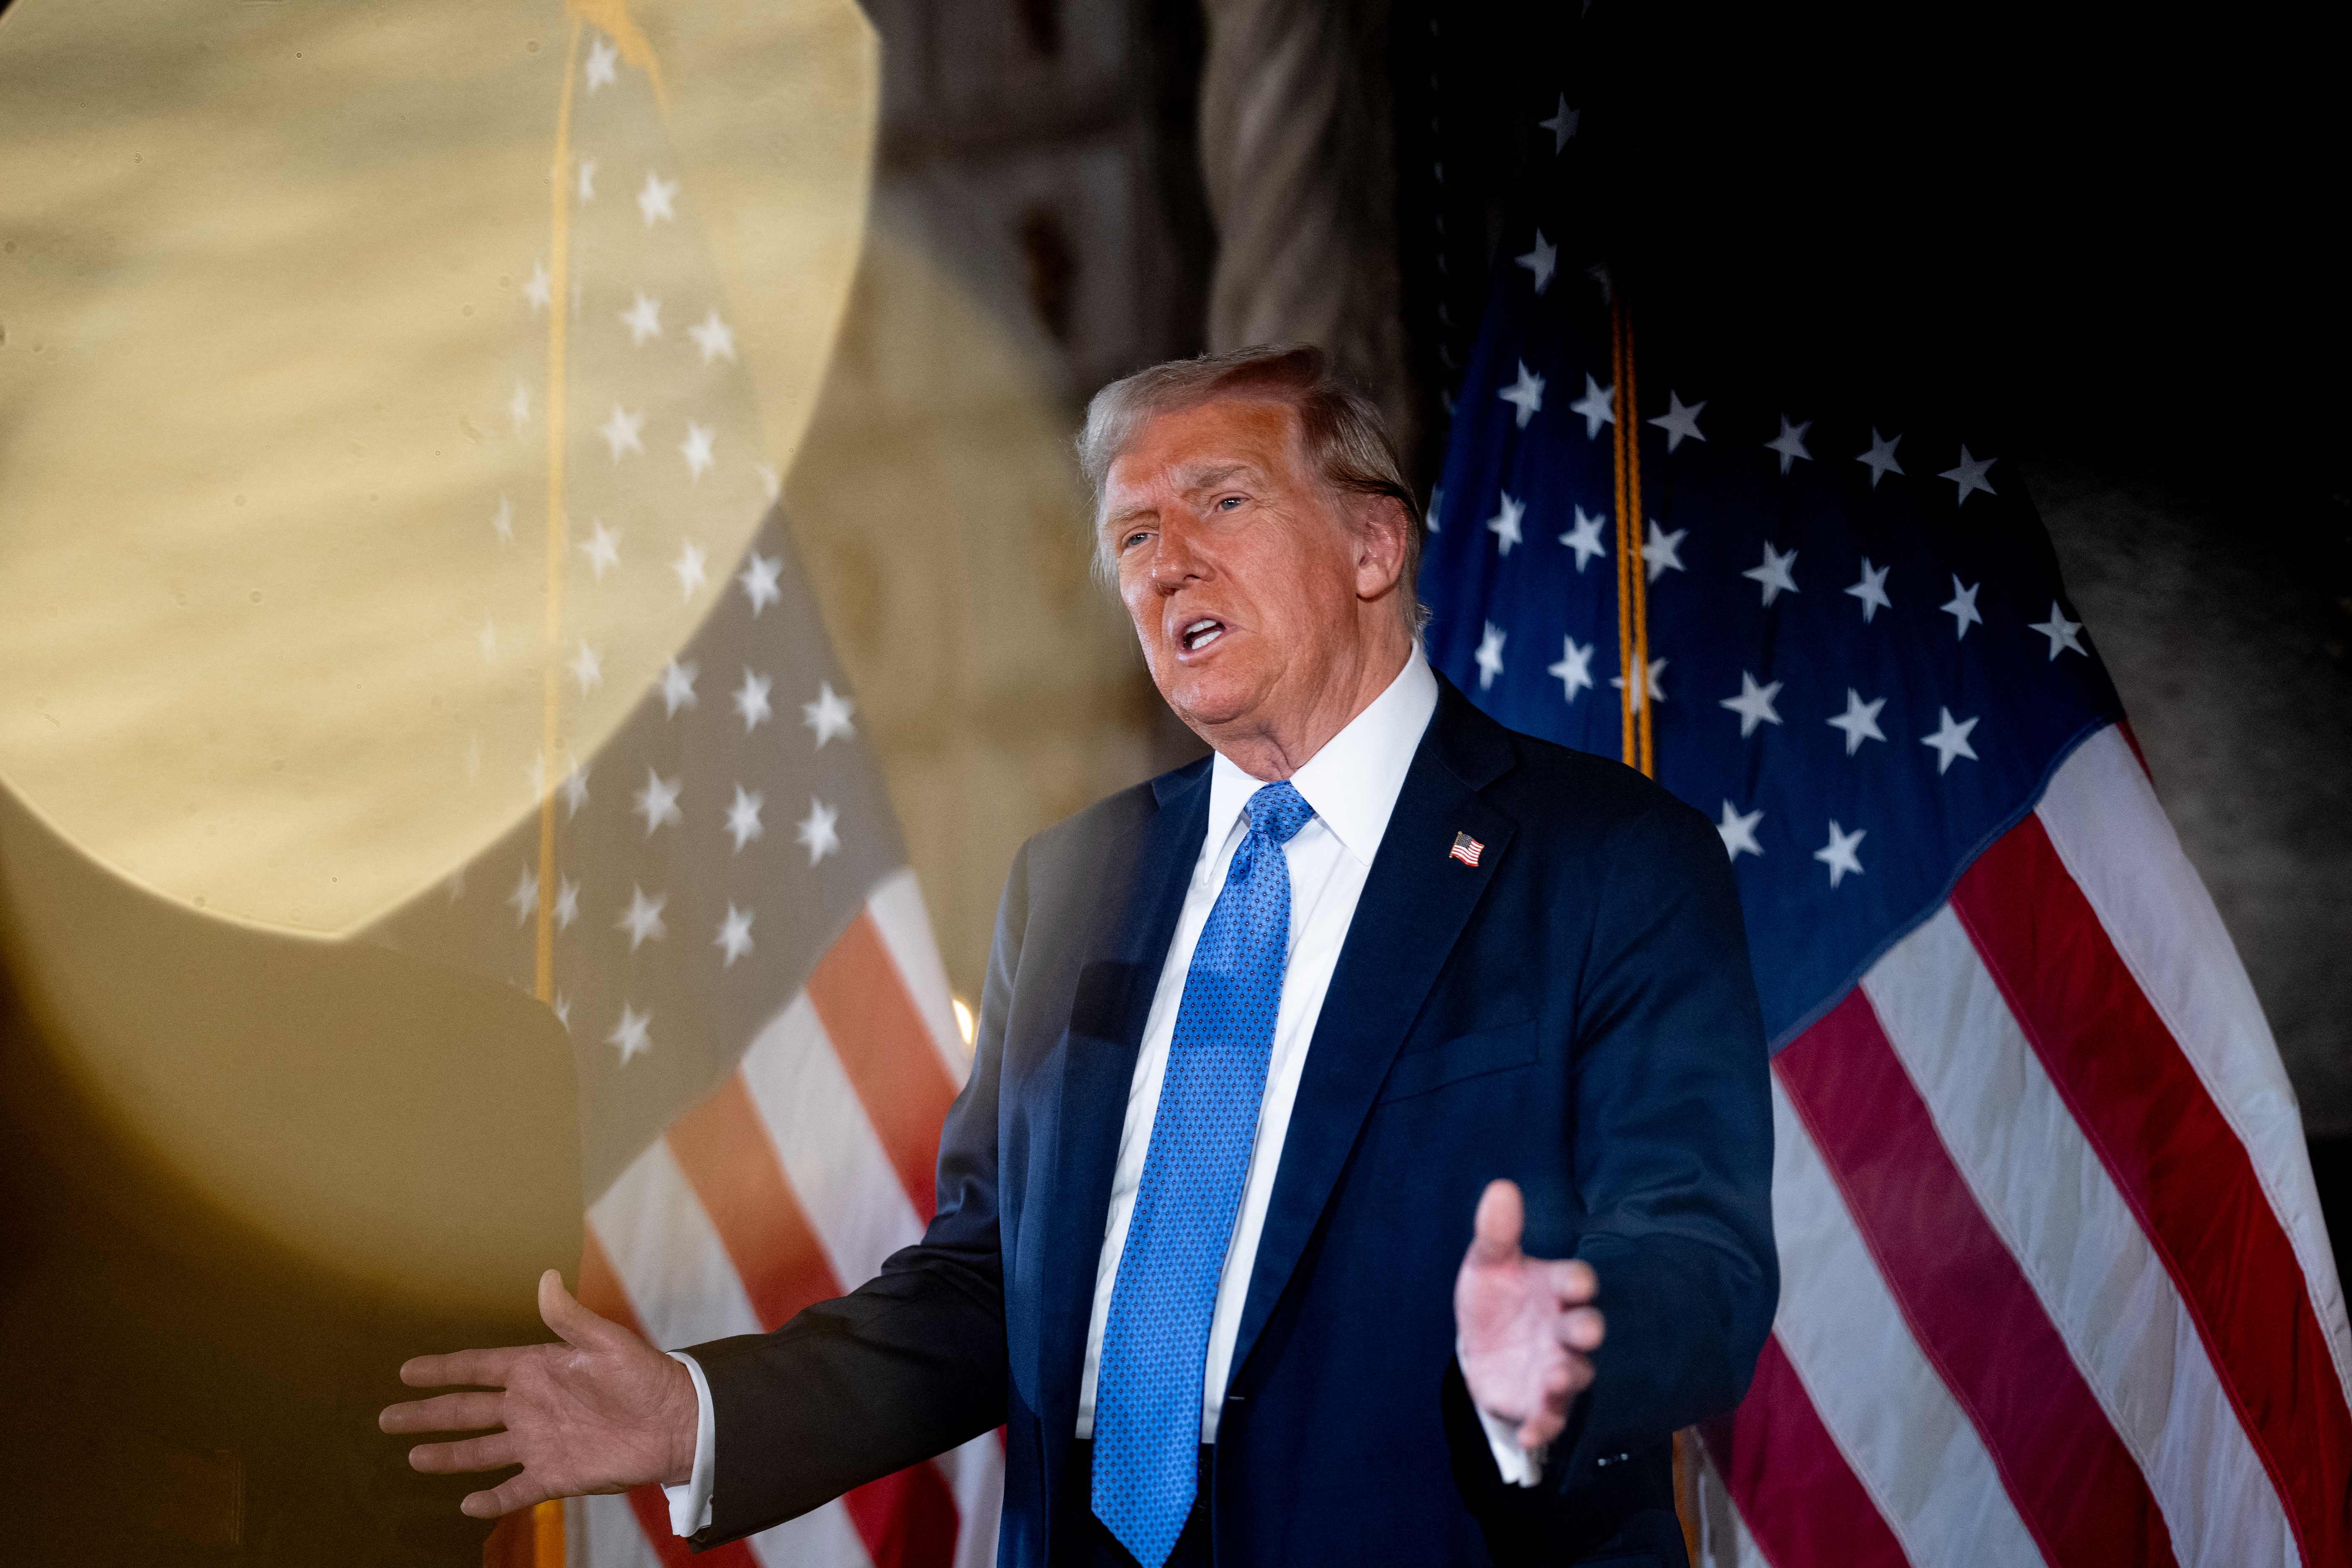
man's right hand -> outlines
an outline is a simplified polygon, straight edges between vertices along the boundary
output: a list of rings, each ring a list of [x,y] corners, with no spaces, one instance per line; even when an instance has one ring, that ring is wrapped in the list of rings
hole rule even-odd
[[[471,1351],[412,1359],[399,1370],[402,1382],[418,1389],[468,1385],[500,1391],[452,1393],[385,1408],[378,1423],[386,1433],[448,1432],[503,1427],[485,1436],[418,1445],[408,1454],[412,1468],[429,1474],[487,1470],[520,1464],[523,1468],[493,1489],[469,1493],[460,1506],[471,1518],[490,1519],[554,1498],[623,1491],[645,1484],[683,1484],[691,1478],[698,1418],[698,1402],[688,1369],[630,1331],[598,1315],[573,1300],[551,1268],[539,1281],[540,1315],[562,1343]]]

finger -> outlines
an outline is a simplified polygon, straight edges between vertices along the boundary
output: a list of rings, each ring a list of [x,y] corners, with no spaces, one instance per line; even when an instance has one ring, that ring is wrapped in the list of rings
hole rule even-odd
[[[1549,1445],[1565,1427],[1565,1417],[1547,1405],[1522,1422],[1516,1435],[1519,1445],[1523,1449],[1535,1450]]]
[[[504,1395],[491,1393],[461,1393],[392,1405],[379,1414],[379,1427],[386,1433],[458,1431],[502,1426]]]
[[[1559,1343],[1575,1352],[1590,1352],[1600,1348],[1605,1336],[1605,1320],[1598,1309],[1586,1307],[1573,1309],[1564,1313],[1555,1322],[1555,1332]]]
[[[1571,1306],[1582,1305],[1595,1300],[1598,1292],[1598,1277],[1589,1264],[1580,1259],[1570,1258],[1549,1264],[1549,1279],[1551,1287],[1563,1303]]]
[[[422,1473],[439,1474],[491,1469],[520,1462],[518,1455],[519,1443],[512,1433],[501,1431],[486,1436],[449,1442],[415,1446],[407,1456],[413,1468]]]
[[[613,1348],[619,1342],[635,1337],[582,1304],[564,1288],[560,1272],[551,1268],[543,1272],[539,1284],[539,1307],[543,1321],[567,1343],[579,1350],[589,1351]]]
[[[469,1493],[460,1503],[461,1511],[472,1518],[482,1520],[495,1519],[549,1500],[556,1494],[533,1478],[531,1471],[526,1470],[503,1482],[496,1488]]]
[[[516,1362],[530,1352],[530,1347],[506,1347],[416,1357],[404,1363],[399,1372],[400,1381],[411,1387],[431,1387],[464,1384],[503,1388]]]
[[[1484,1265],[1506,1264],[1518,1255],[1524,1222],[1524,1203],[1518,1187],[1507,1179],[1491,1181],[1483,1193],[1475,1213],[1472,1260]]]

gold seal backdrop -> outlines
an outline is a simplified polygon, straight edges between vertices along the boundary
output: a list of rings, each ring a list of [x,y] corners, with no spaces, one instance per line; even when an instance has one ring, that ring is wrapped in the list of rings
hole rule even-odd
[[[541,748],[548,554],[547,320],[527,299],[550,256],[558,110],[593,39],[656,61],[666,100],[664,132],[604,168],[606,199],[630,202],[641,179],[677,182],[682,219],[699,226],[761,399],[761,429],[740,435],[777,471],[788,467],[810,419],[860,248],[878,73],[873,35],[849,0],[753,5],[405,3],[397,6],[19,0],[0,24],[0,858],[16,984],[77,1091],[182,1190],[334,1271],[450,1303],[511,1302],[537,1267],[577,1255],[570,1071],[560,1029],[528,1000],[331,941],[445,877],[537,803],[528,766]],[[696,606],[588,631],[606,649],[603,684],[563,712],[563,750],[588,756],[693,628]],[[762,509],[740,504],[704,520],[713,568],[732,563]]]

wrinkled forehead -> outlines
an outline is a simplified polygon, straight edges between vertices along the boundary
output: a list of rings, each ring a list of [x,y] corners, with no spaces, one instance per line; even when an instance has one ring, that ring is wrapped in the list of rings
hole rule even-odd
[[[1296,406],[1283,398],[1234,394],[1142,415],[1120,447],[1105,477],[1105,512],[1114,514],[1134,504],[1143,493],[1189,494],[1243,478],[1259,482],[1290,480],[1307,468],[1302,426]]]

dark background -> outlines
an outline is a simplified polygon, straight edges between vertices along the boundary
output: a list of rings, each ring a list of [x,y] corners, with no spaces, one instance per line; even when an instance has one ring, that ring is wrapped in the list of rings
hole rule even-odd
[[[2352,1158],[2352,537],[2342,477],[2339,100],[2315,79],[2334,50],[2304,16],[1971,7],[1495,6],[1401,0],[1387,12],[1398,252],[1425,483],[1444,436],[1443,393],[1476,323],[1495,239],[1549,135],[1533,129],[1563,90],[1580,109],[1592,229],[1561,240],[1604,253],[1648,321],[1796,384],[1897,385],[1979,411],[2043,508],[2074,594],[2134,714],[2158,786],[2249,963],[2303,1100],[2340,1247]],[[464,1484],[412,1477],[370,1422],[404,1354],[522,1331],[390,1309],[188,1210],[79,1110],[23,1013],[0,986],[0,1467],[8,1562],[470,1563],[482,1531],[454,1512]],[[1116,374],[1199,348],[1216,240],[1196,165],[1195,105],[1209,26],[1189,0],[871,0],[886,58],[878,195],[932,213],[975,289],[1047,343],[1071,405]],[[226,1486],[238,1500],[240,1545],[202,1544]]]

